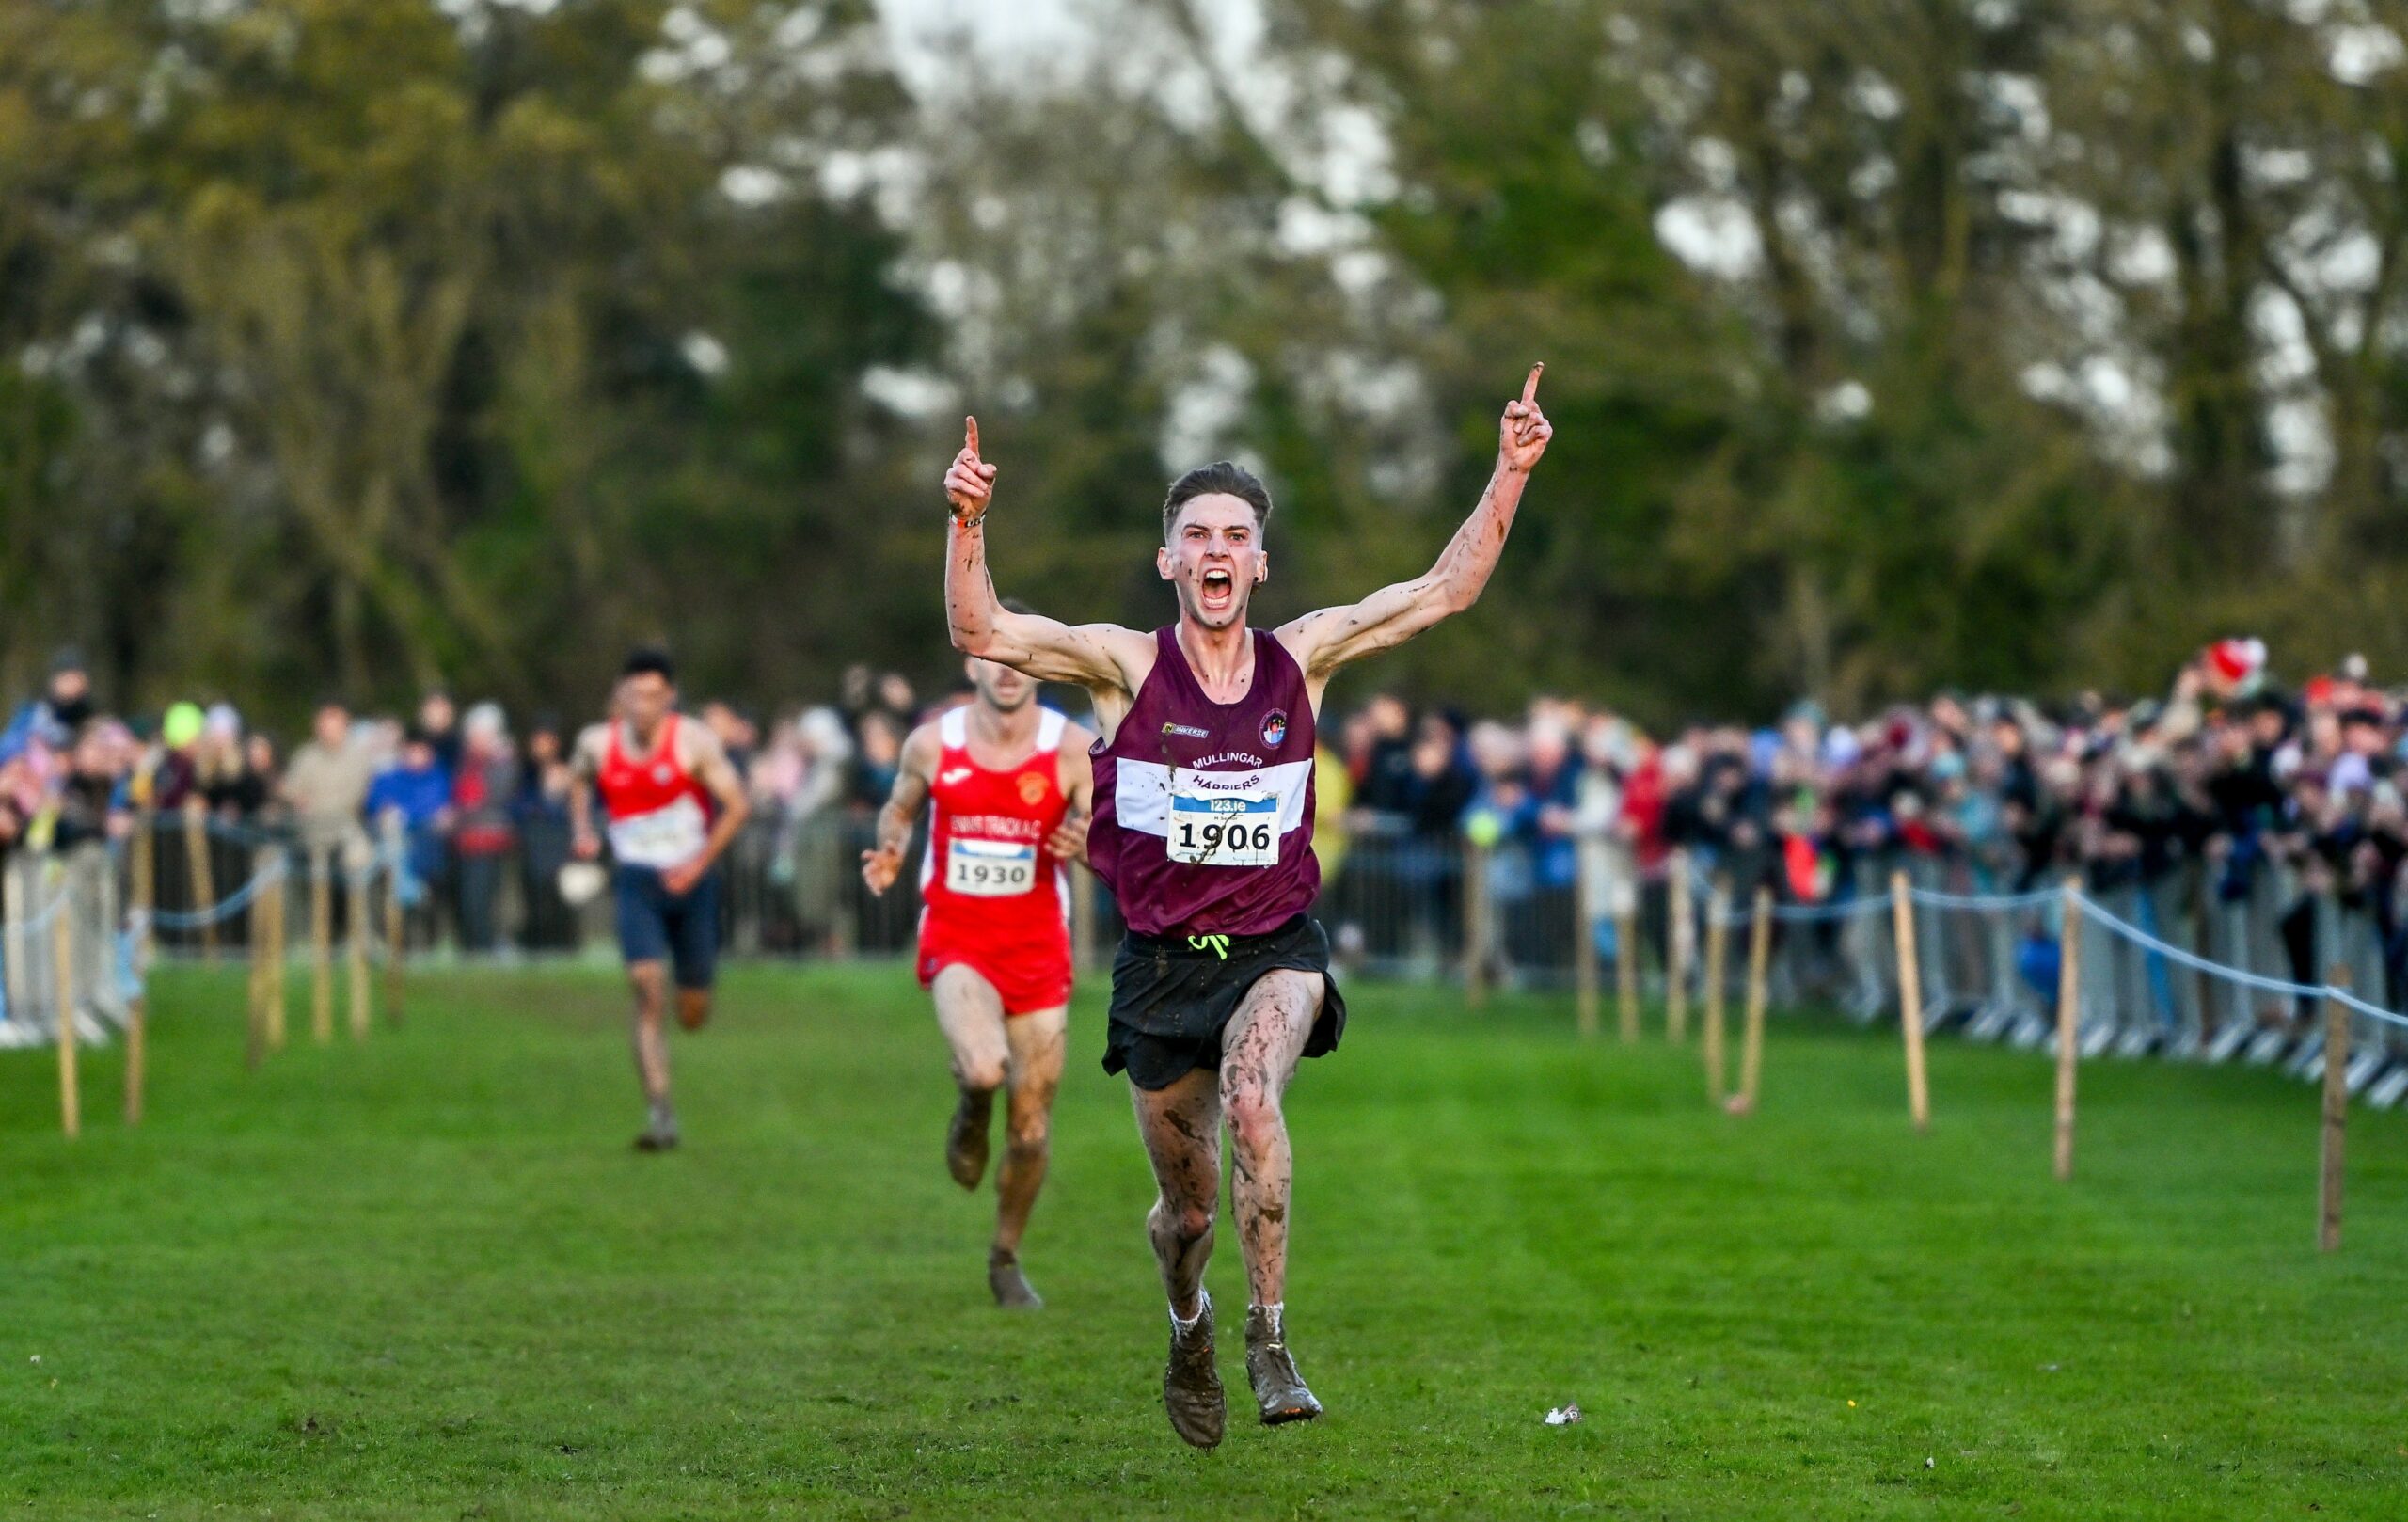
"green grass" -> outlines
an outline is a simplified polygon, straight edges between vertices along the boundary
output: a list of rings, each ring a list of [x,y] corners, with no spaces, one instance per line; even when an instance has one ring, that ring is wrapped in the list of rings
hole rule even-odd
[[[1691,1051],[1574,1040],[1562,1004],[1507,1000],[1474,1017],[1441,992],[1358,987],[1347,1049],[1306,1069],[1290,1100],[1299,1168],[1291,1333],[1328,1419],[1274,1432],[1241,1423],[1212,1455],[1178,1445],[1158,1409],[1164,1316],[1139,1223],[1151,1193],[1120,1086],[1101,1074],[1098,995],[1082,991],[1051,1180],[1024,1256],[1050,1309],[1008,1319],[985,1303],[988,1198],[967,1199],[941,1171],[949,1093],[935,1029],[900,968],[732,973],[714,1028],[674,1045],[686,1149],[656,1160],[627,1150],[639,1119],[615,978],[594,971],[428,975],[415,981],[406,1027],[241,1070],[240,975],[170,970],[156,979],[150,1123],[121,1127],[115,1048],[87,1057],[86,1136],[58,1139],[50,1054],[0,1054],[0,1515],[372,1517],[1139,1516],[2402,1517],[2408,1503],[2408,1121],[2355,1115],[2346,1249],[2313,1251],[2316,1092],[2266,1073],[2106,1062],[2084,1070],[2081,1177],[2068,1188],[2049,1178],[2050,1070],[2044,1059],[1941,1042],[1933,1048],[1934,1133],[1909,1133],[1893,1044],[1855,1031],[1776,1026],[1762,1114],[1740,1121],[1708,1111]],[[1244,1302],[1233,1228],[1209,1277],[1228,1307]],[[1542,1414],[1571,1400],[1586,1422],[1549,1430]],[[1244,1395],[1233,1337],[1223,1370]]]

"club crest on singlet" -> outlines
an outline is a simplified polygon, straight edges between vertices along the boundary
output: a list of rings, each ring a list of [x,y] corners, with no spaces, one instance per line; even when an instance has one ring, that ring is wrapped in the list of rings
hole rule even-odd
[[[1275,750],[1284,740],[1288,726],[1288,716],[1284,710],[1275,710],[1263,720],[1261,734],[1266,747]]]

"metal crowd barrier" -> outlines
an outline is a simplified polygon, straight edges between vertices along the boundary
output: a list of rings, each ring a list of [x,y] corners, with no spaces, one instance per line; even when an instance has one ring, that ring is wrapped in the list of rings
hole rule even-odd
[[[1642,865],[1621,842],[1591,836],[1538,848],[1518,838],[1487,845],[1354,816],[1353,832],[1324,828],[1324,887],[1317,911],[1345,968],[1371,975],[1462,981],[1475,1001],[1491,987],[1593,990],[1609,977],[1621,1002],[1661,998],[1676,1030],[1707,992],[1704,949],[1713,920],[1739,924],[1769,860],[1682,852]],[[2353,1084],[2381,1102],[2408,1099],[2408,1039],[2386,1013],[2408,1002],[2371,905],[2311,888],[2280,861],[2259,860],[2245,877],[2196,860],[2157,876],[2091,883],[2076,927],[2082,1051],[2286,1064],[2305,1077],[2317,1070],[2316,1012],[2326,987],[2339,982],[2368,1007],[2356,1013]],[[326,910],[340,942],[358,903],[370,941],[388,936],[411,951],[467,957],[609,954],[609,896],[576,907],[562,899],[556,877],[571,856],[565,818],[528,819],[506,852],[467,857],[438,841],[359,832],[328,854],[303,850],[293,835],[194,816],[161,816],[105,852],[87,847],[89,953],[99,958],[105,926],[133,922],[146,952],[207,959],[247,949],[259,933],[258,889],[273,864],[330,880]],[[1897,940],[1889,918],[1891,877],[1903,872],[1909,886],[1921,1005],[1928,1029],[2034,1050],[2053,1043],[2054,973],[2067,943],[2057,889],[2016,893],[1998,864],[1900,853],[1860,856],[1819,902],[1776,898],[1766,981],[1774,1007],[1834,1007],[1868,1023],[1901,1007]],[[918,918],[918,836],[895,891],[876,898],[860,883],[859,856],[875,841],[874,815],[836,808],[803,818],[758,817],[741,832],[721,867],[726,949],[743,956],[844,958],[908,956]],[[7,1007],[26,1018],[0,1027],[0,1042],[46,1029],[46,951],[37,944],[56,865],[20,852],[7,869]],[[1120,927],[1108,894],[1082,871],[1074,918],[1083,966],[1103,966]],[[96,960],[79,986],[101,995],[132,980],[131,959],[115,978]],[[1723,994],[1738,988],[1736,959],[1725,958]],[[389,878],[381,896],[365,891],[374,874]]]

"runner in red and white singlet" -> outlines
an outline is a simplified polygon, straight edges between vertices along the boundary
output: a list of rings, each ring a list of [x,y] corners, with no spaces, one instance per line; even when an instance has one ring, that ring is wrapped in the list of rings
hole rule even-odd
[[[960,1096],[945,1145],[949,1172],[966,1190],[977,1187],[986,1169],[993,1095],[1007,1088],[1006,1149],[997,1175],[997,1222],[989,1265],[990,1286],[999,1305],[1022,1309],[1042,1306],[1019,1268],[1019,1247],[1048,1163],[1051,1107],[1062,1072],[1071,974],[1065,860],[1082,853],[1093,791],[1086,733],[1035,703],[1036,684],[1007,666],[971,660],[974,700],[914,730],[906,741],[892,795],[879,816],[878,847],[863,855],[863,880],[879,895],[895,883],[921,808],[929,804],[931,822],[921,871],[920,979],[932,991]]]
[[[649,1114],[638,1149],[661,1152],[676,1146],[680,1137],[671,1101],[665,1019],[668,982],[673,970],[679,1023],[688,1030],[699,1029],[708,1018],[718,943],[718,887],[712,869],[745,820],[749,804],[740,780],[716,736],[703,723],[688,721],[676,712],[673,665],[662,652],[642,649],[628,657],[614,696],[612,719],[583,731],[573,753],[573,768],[601,797],[606,816],[618,935],[635,1003],[634,1054]],[[588,787],[580,785],[569,795],[574,851],[581,859],[599,855],[603,840],[594,830]]]
[[[1271,1425],[1321,1414],[1287,1347],[1283,1311],[1292,1167],[1281,1101],[1301,1059],[1337,1047],[1345,1011],[1328,973],[1328,941],[1308,914],[1320,880],[1312,851],[1314,722],[1329,678],[1345,664],[1401,643],[1475,602],[1497,564],[1526,484],[1552,432],[1536,401],[1539,368],[1503,411],[1497,465],[1479,502],[1428,574],[1261,633],[1247,626],[1250,595],[1271,571],[1262,542],[1272,499],[1253,474],[1224,461],[1174,482],[1164,504],[1157,572],[1178,591],[1179,621],[1151,634],[1108,625],[1068,626],[1000,604],[988,571],[983,531],[997,470],[980,458],[974,419],[944,482],[952,515],[944,591],[956,646],[1042,680],[1076,682],[1090,690],[1101,728],[1091,863],[1115,894],[1130,931],[1116,960],[1104,1067],[1127,1073],[1159,1193],[1148,1228],[1168,1298],[1173,1331],[1163,1392],[1174,1432],[1195,1446],[1214,1447],[1225,1434],[1225,1401],[1213,1356],[1212,1305],[1202,1287],[1217,1208],[1223,1124],[1236,1155],[1231,1192],[1250,1290],[1245,1358],[1261,1421]]]
[[[944,714],[936,726],[939,748],[929,792],[929,831],[920,874],[922,903],[918,967],[922,986],[932,986],[944,967],[963,964],[995,988],[1006,1019],[1067,1006],[1071,980],[1067,873],[1048,844],[1069,809],[1059,773],[1067,721],[1057,711],[1039,710],[1033,752],[1016,766],[983,766],[971,750],[969,729],[974,708],[960,706]]]

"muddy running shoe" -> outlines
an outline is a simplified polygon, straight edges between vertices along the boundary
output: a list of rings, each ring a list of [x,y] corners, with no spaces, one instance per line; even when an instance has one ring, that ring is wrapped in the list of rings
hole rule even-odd
[[[982,1179],[989,1158],[989,1133],[992,1095],[964,1092],[950,1122],[946,1141],[946,1164],[953,1180],[966,1190],[974,1190]]]
[[[990,1285],[999,1308],[1010,1309],[1041,1309],[1044,1302],[1028,1283],[1022,1272],[1015,1255],[991,1251],[989,1267]]]
[[[1216,1448],[1224,1435],[1226,1415],[1224,1393],[1215,1364],[1212,1342],[1213,1320],[1212,1303],[1207,1293],[1195,1322],[1183,1327],[1174,1314],[1164,1387],[1164,1405],[1171,1424],[1180,1438],[1199,1449]]]
[[[1305,1385],[1286,1343],[1280,1312],[1275,1308],[1250,1307],[1245,1328],[1247,1371],[1264,1426],[1318,1419],[1323,1406]]]
[[[634,1148],[641,1152],[653,1153],[670,1151],[678,1146],[680,1137],[673,1113],[664,1103],[653,1106],[647,1127],[635,1140]]]

